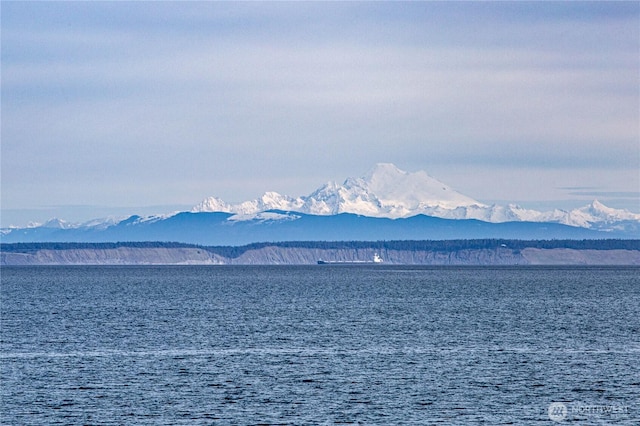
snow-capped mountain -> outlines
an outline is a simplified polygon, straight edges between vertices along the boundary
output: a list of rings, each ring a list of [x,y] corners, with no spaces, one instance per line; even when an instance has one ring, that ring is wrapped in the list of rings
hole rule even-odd
[[[425,209],[422,213],[432,216],[453,219],[475,219],[495,223],[525,221],[530,222],[543,222],[556,223],[585,228],[603,230],[640,230],[640,215],[624,210],[610,208],[595,200],[591,204],[569,211],[557,209],[551,211],[543,212],[524,208],[514,204],[502,205],[458,207],[454,209],[430,208]]]
[[[392,164],[379,164],[362,178],[347,178],[341,186],[334,182],[329,182],[307,196],[295,198],[282,195],[275,192],[267,192],[260,199],[231,205],[215,197],[209,197],[193,208],[191,212],[226,212],[242,214],[250,214],[270,210],[285,210],[317,215],[330,215],[342,213],[352,213],[366,216],[394,218],[407,217],[426,212],[432,209],[450,210],[461,207],[486,207],[485,205],[452,189],[447,185],[428,175],[424,172],[409,173],[401,170]]]
[[[107,218],[76,224],[57,219],[24,228],[8,228],[0,230],[2,242],[57,241],[176,241],[203,244],[242,244],[259,241],[348,239],[357,240],[404,239],[499,238],[568,239],[613,238],[640,238],[640,214],[608,207],[597,201],[572,211],[556,210],[545,212],[528,209],[515,205],[487,205],[457,191],[422,171],[413,173],[402,171],[392,164],[379,164],[361,178],[348,178],[341,184],[330,181],[306,196],[292,197],[269,191],[258,199],[232,205],[216,197],[208,197],[190,211],[142,217],[135,215],[124,218]]]
[[[43,224],[42,227],[46,228],[61,229],[69,229],[74,227],[74,224],[68,222],[58,218],[52,218]]]
[[[205,199],[191,210],[193,212],[222,212],[242,214],[242,215],[253,214],[270,210],[287,210],[291,211],[300,209],[304,203],[301,198],[294,198],[282,195],[276,192],[266,192],[262,197],[256,200],[248,201],[233,205],[229,204],[217,197],[209,197]]]
[[[568,219],[566,223],[576,226],[607,231],[622,231],[631,232],[637,235],[640,234],[640,215],[624,210],[609,208],[595,199],[591,204],[568,212]]]
[[[301,198],[304,202],[302,212],[312,214],[322,214],[353,213],[373,217],[381,217],[394,218],[407,217],[422,213],[428,208],[452,209],[457,207],[478,206],[483,206],[483,204],[454,190],[448,186],[423,172],[409,173],[401,170],[392,164],[379,164],[362,178],[349,178],[341,185],[331,182],[318,189],[307,197]]]
[[[231,205],[215,197],[209,197],[193,208],[191,212],[223,212],[249,215],[271,210],[290,211],[316,215],[333,215],[341,213],[351,213],[369,217],[404,218],[421,214],[448,219],[475,219],[491,223],[514,222],[548,222],[601,230],[630,230],[636,232],[640,229],[640,215],[624,210],[609,208],[596,200],[587,206],[570,211],[558,210],[542,212],[511,204],[505,206],[484,204],[453,189],[422,171],[413,173],[400,170],[394,164],[380,163],[361,178],[347,178],[341,186],[334,182],[329,182],[308,195],[295,198],[268,191],[259,199]]]

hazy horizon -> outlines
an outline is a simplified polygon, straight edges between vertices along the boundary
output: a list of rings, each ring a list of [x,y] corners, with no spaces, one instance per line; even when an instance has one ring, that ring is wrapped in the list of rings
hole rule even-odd
[[[4,211],[2,221],[2,227],[13,226],[23,227],[34,224],[41,223],[54,219],[60,219],[72,223],[81,223],[96,219],[115,218],[123,218],[135,215],[143,216],[164,215],[182,211],[191,211],[198,203],[171,205],[137,206],[111,206],[77,205],[63,206],[59,205],[45,206],[28,210]],[[550,211],[558,208],[558,201],[544,202],[519,202],[511,200],[476,200],[487,205],[502,205],[515,204],[525,208],[541,211]],[[566,211],[585,206],[596,200],[598,194],[588,192],[586,188],[573,188],[571,189],[595,196],[592,201],[574,200],[565,200],[563,204]],[[312,188],[304,194],[281,194],[295,197],[306,197],[323,185],[319,184],[316,188]],[[249,199],[239,200],[222,200],[234,205],[247,201],[254,201]],[[360,176],[349,176],[342,180],[333,183],[342,184],[344,180],[362,177]],[[637,212],[622,206],[615,206],[607,205],[613,207]],[[472,198],[472,194],[463,194]],[[208,197],[203,197],[199,202]],[[28,222],[23,220],[29,218]],[[266,190],[262,193],[271,191]]]

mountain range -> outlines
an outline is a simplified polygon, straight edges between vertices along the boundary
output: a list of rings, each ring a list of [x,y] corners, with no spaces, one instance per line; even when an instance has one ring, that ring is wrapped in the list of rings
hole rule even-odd
[[[460,193],[422,171],[414,173],[402,171],[392,164],[385,163],[377,165],[363,177],[346,179],[342,185],[330,181],[307,196],[293,197],[270,192],[255,200],[232,204],[215,197],[207,198],[187,212],[178,212],[166,215],[145,217],[135,216],[118,219],[95,220],[81,224],[71,224],[55,218],[44,224],[23,228],[2,229],[1,242],[64,242],[171,241],[210,245],[236,245],[267,241],[305,241],[431,239],[503,238],[522,239],[575,239],[638,238],[640,234],[640,214],[610,208],[595,200],[587,206],[570,211],[558,210],[541,212],[514,205],[488,205]]]
[[[411,173],[400,170],[394,164],[382,163],[377,165],[362,178],[347,178],[341,186],[331,181],[307,196],[294,198],[274,192],[267,192],[259,199],[236,204],[229,204],[216,197],[209,197],[193,208],[191,212],[224,212],[242,215],[251,215],[270,210],[281,210],[316,215],[333,215],[341,213],[351,213],[364,216],[396,219],[414,216],[419,214],[447,219],[474,219],[492,223],[513,222],[547,222],[606,231],[639,231],[640,215],[624,210],[610,208],[595,200],[589,205],[570,211],[558,210],[541,212],[510,204],[506,206],[488,205],[460,193],[422,171]]]

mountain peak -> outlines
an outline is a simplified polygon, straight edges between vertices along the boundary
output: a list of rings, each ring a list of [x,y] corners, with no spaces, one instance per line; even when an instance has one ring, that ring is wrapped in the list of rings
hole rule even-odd
[[[231,206],[221,199],[213,196],[207,198],[202,201],[197,205],[192,208],[191,212],[232,212],[232,206]]]
[[[61,219],[57,218],[52,218],[43,224],[42,227],[45,228],[64,229],[71,228],[74,226],[73,225]]]
[[[597,200],[586,206],[568,212],[559,210],[544,212],[526,209],[516,205],[500,206],[488,206],[461,193],[423,171],[413,172],[404,171],[391,163],[378,163],[363,176],[346,178],[341,185],[331,181],[307,195],[295,198],[268,191],[258,199],[232,205],[214,197],[206,199],[191,211],[198,212],[225,212],[248,215],[255,215],[268,210],[278,210],[317,215],[334,215],[340,213],[350,213],[372,217],[403,218],[420,214],[451,219],[473,219],[490,222],[526,221],[531,222],[550,222],[595,229],[614,230],[622,221],[640,223],[640,214],[609,208]]]
[[[613,210],[600,202],[596,199],[594,199],[590,205],[589,207],[596,211],[604,211]]]
[[[573,210],[571,213],[575,216],[577,216],[588,222],[594,222],[603,221],[612,222],[624,220],[640,221],[640,214],[636,214],[628,211],[611,208],[603,204],[597,200],[595,200],[590,204],[578,209]]]
[[[215,197],[208,197],[191,211],[219,211],[248,214],[253,214],[263,211],[275,209],[322,215],[346,212],[369,216],[398,218],[429,212],[432,208],[448,209],[485,205],[454,190],[450,187],[430,176],[423,171],[412,173],[401,170],[392,163],[378,163],[361,178],[347,178],[342,185],[331,182],[322,186],[307,196],[293,198],[273,192],[267,192],[259,199],[235,205],[230,205]]]
[[[409,174],[407,172],[399,169],[398,167],[391,163],[377,163],[368,173],[364,175],[362,179],[369,180],[374,177],[382,177],[386,176],[389,177],[403,175]]]
[[[635,238],[640,237],[640,214],[608,207],[596,200],[585,206],[570,211],[556,210],[544,212],[527,209],[513,204],[488,206],[460,193],[423,171],[413,172],[404,171],[390,163],[378,163],[363,176],[347,178],[341,185],[335,182],[328,182],[307,196],[292,197],[275,192],[265,192],[260,198],[231,205],[219,198],[209,197],[193,208],[190,212],[225,212],[233,215],[212,215],[236,223],[248,221],[271,224],[298,219],[304,215],[291,214],[297,212],[307,215],[326,216],[348,213],[362,216],[395,219],[421,215],[447,219],[474,220],[493,223],[514,222],[554,223],[602,231],[624,233]],[[122,218],[92,221],[82,224],[70,224],[58,219],[53,219],[42,225],[29,226],[46,237],[66,230],[79,229],[84,233],[99,229],[128,229],[142,224],[150,226],[171,218],[173,215]],[[22,230],[1,229],[0,234],[4,240],[11,235],[25,234]]]
[[[456,191],[447,185],[430,176],[424,171],[412,173],[401,170],[391,163],[379,163],[366,175],[362,178],[368,192],[375,194],[382,204],[412,210],[428,207],[454,208],[464,206],[481,205],[483,204]]]

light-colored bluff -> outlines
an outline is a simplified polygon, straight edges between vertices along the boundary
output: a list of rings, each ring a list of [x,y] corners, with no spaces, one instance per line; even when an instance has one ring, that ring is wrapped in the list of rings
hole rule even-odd
[[[445,251],[419,250],[381,250],[374,247],[358,249],[324,249],[296,248],[267,245],[253,250],[247,250],[236,257],[225,257],[202,248],[145,248],[121,247],[108,249],[45,249],[26,252],[0,252],[0,265],[9,265],[190,265],[305,265],[316,264],[318,259],[329,259],[341,261],[367,260],[373,258],[374,254],[379,254],[383,260],[383,265],[395,265],[399,264],[412,265],[640,265],[640,250],[579,250],[562,248],[552,249],[527,248],[520,250],[513,250],[507,247],[500,247],[489,249],[472,249]]]

